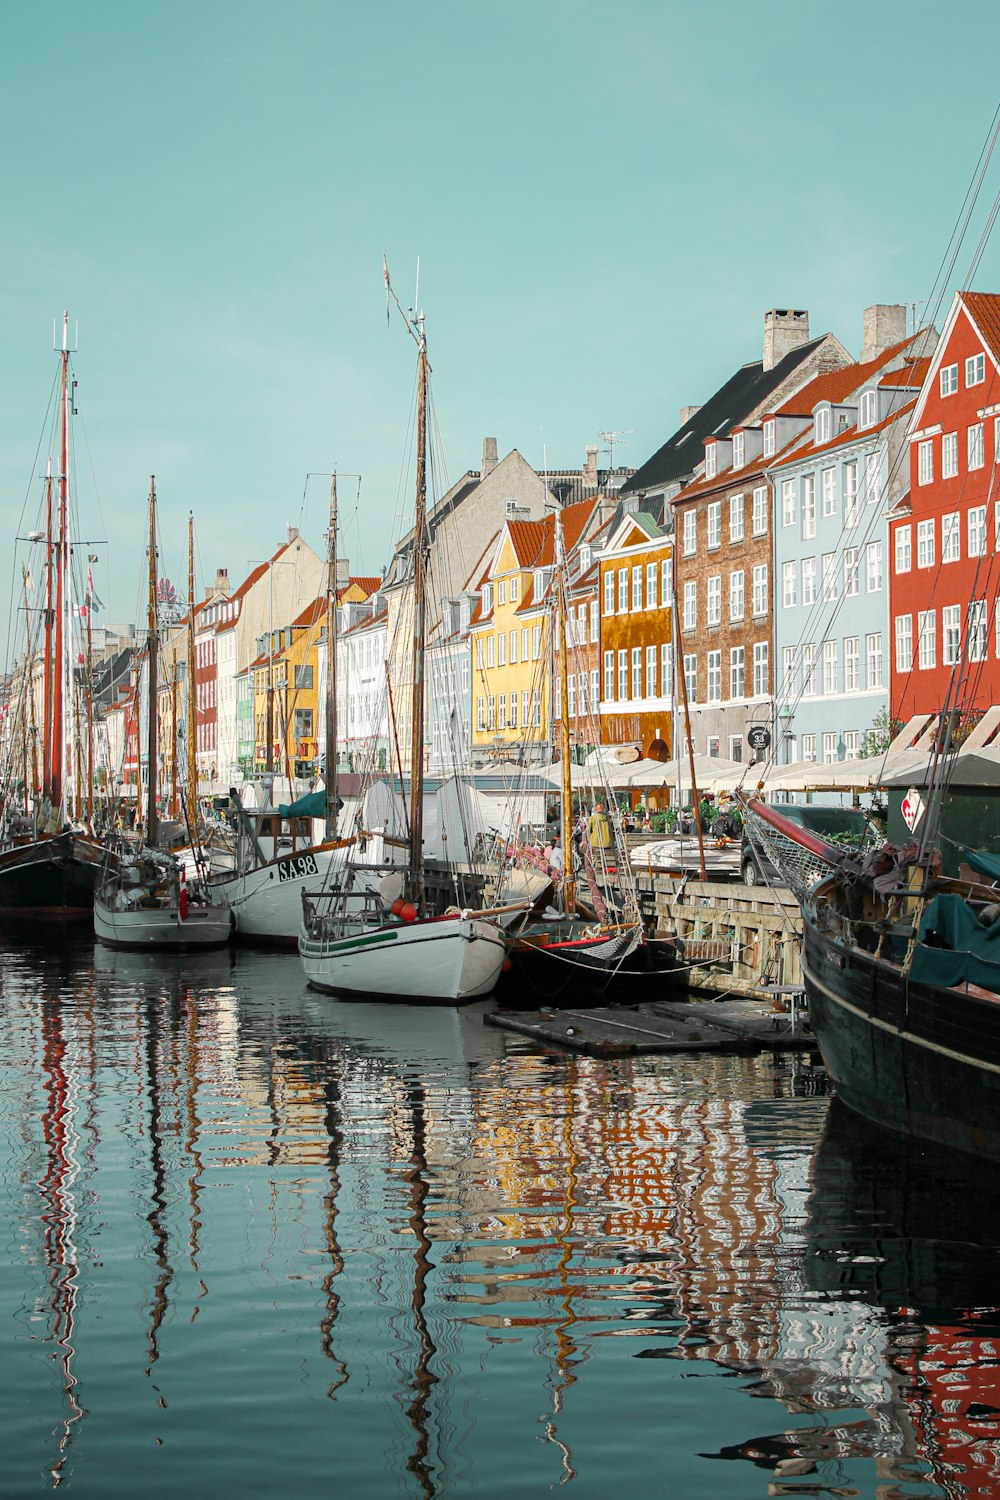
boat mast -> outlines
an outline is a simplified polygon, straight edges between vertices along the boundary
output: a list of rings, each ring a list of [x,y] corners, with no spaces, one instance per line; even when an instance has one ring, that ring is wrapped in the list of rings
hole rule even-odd
[[[187,806],[190,837],[194,840],[196,836],[198,794],[195,734],[195,676],[194,653],[195,641],[194,618],[194,558],[193,513],[189,513],[188,540],[188,601],[187,654],[188,660],[187,683],[187,771],[188,783]]]
[[[336,649],[337,635],[336,609],[337,605],[337,478],[335,470],[331,477],[327,554],[326,636],[327,642],[325,768],[326,803],[325,836],[327,842],[337,837],[337,806],[338,802],[337,769]]]
[[[413,551],[414,565],[411,726],[410,769],[411,783],[411,817],[410,821],[412,898],[422,916],[424,907],[423,814],[424,668],[425,638],[425,587],[428,545],[426,533],[426,499],[427,387],[428,367],[423,314],[418,311],[415,317],[418,360],[416,502]]]
[[[50,792],[50,799],[54,810],[58,811],[62,802],[63,792],[66,686],[69,669],[69,643],[66,637],[66,612],[68,607],[67,568],[68,544],[68,483],[69,449],[68,311],[64,311],[62,347],[61,352],[60,402],[61,410],[60,472],[58,478],[58,511],[55,547],[56,563],[54,662]]]
[[[158,831],[157,808],[157,753],[158,671],[156,518],[155,476],[151,476],[149,500],[149,546],[148,550],[149,570],[147,658],[148,679],[147,780],[146,844],[155,847]]]
[[[563,909],[567,915],[573,915],[575,908],[575,883],[572,877],[572,797],[568,700],[568,688],[569,646],[567,633],[565,540],[562,521],[562,506],[560,502],[554,517],[556,570],[555,575],[556,627],[560,644],[562,675],[559,708],[561,773],[561,833],[563,864]]]
[[[55,623],[54,604],[53,486],[51,456],[47,461],[46,480],[46,542],[43,677],[42,731],[42,783],[40,789],[41,796],[51,801],[52,795],[51,769],[52,762],[54,692],[54,631]]]

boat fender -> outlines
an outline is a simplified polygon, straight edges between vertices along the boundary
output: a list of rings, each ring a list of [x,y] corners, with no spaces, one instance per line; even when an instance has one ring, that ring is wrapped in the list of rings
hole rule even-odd
[[[401,920],[405,923],[414,923],[418,914],[416,906],[411,902],[403,902],[399,914]]]
[[[1000,918],[1000,905],[994,903],[990,903],[983,908],[979,914],[979,920],[983,926],[990,927]]]

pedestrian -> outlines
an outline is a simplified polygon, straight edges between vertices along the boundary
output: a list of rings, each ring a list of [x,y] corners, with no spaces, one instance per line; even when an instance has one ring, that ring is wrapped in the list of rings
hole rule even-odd
[[[550,869],[554,876],[561,879],[564,873],[564,852],[559,839],[559,835],[555,834],[552,839],[552,843],[548,855]]]
[[[612,841],[612,834],[610,822],[606,814],[603,801],[598,800],[595,805],[594,810],[587,822],[587,831],[590,847],[605,850],[611,847]]]

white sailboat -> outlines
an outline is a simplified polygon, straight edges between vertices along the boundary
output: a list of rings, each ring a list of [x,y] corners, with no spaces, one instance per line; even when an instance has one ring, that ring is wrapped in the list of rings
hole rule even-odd
[[[435,916],[428,912],[423,850],[425,589],[428,546],[426,507],[427,408],[428,363],[423,314],[405,313],[392,292],[386,270],[386,285],[418,347],[417,463],[413,559],[414,608],[410,766],[409,855],[407,865],[388,871],[375,889],[372,868],[348,866],[338,888],[303,894],[299,950],[308,983],[319,990],[375,997],[453,1003],[485,995],[493,990],[506,960],[508,940],[495,919],[502,910],[476,911],[452,908]],[[327,782],[335,791],[335,747],[327,744]],[[335,643],[329,636],[331,659]]]
[[[94,893],[94,928],[96,937],[106,945],[119,948],[184,951],[221,947],[230,940],[233,918],[228,904],[217,897],[211,901],[201,881],[194,881],[189,892],[184,869],[173,856],[156,848],[159,817],[157,804],[158,740],[158,633],[156,579],[156,506],[155,479],[151,479],[149,506],[149,602],[147,656],[147,811],[143,845],[111,851]]]

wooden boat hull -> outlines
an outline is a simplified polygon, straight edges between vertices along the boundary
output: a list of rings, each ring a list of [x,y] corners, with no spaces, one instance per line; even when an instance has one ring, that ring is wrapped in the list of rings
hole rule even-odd
[[[825,889],[822,883],[803,905],[804,930],[803,973],[811,1025],[828,1071],[845,1103],[861,1115],[893,1130],[961,1150],[1000,1160],[1000,997],[984,990],[949,988],[911,981],[898,964],[878,958],[822,925],[816,911]]]
[[[104,849],[97,841],[82,833],[70,831],[13,846],[0,852],[0,915],[5,916],[21,913],[36,918],[51,916],[60,918],[89,915],[93,908],[95,887],[101,870]]]
[[[355,934],[340,938],[315,938],[303,927],[299,936],[299,950],[308,984],[316,989],[343,994],[435,1003],[456,1003],[492,993],[506,958],[507,942],[496,924],[470,916],[451,916],[410,924],[365,928]]]
[[[130,910],[116,910],[97,897],[94,904],[94,935],[105,945],[113,948],[152,951],[188,952],[224,947],[232,936],[232,915],[228,907],[190,905],[187,917],[180,921],[177,906],[139,908]]]

